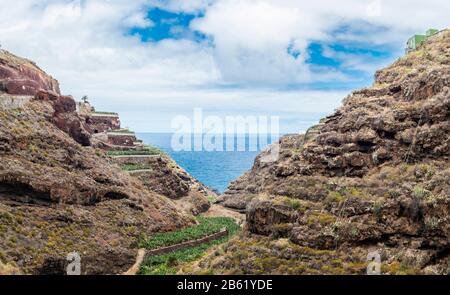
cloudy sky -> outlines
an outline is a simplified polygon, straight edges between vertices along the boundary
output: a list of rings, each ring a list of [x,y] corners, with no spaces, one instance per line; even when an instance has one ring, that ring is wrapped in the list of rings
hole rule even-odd
[[[403,54],[406,38],[415,33],[421,33],[430,27],[443,28],[448,26],[450,1],[384,0],[184,0],[0,0],[0,43],[4,49],[31,59],[59,80],[64,94],[72,94],[76,99],[86,94],[98,110],[119,111],[124,125],[140,132],[171,132],[170,120],[177,115],[192,116],[193,108],[202,107],[205,113],[222,117],[236,115],[278,115],[281,119],[281,132],[288,133],[303,130],[339,105],[343,97],[353,89],[370,85],[375,70],[390,63]]]

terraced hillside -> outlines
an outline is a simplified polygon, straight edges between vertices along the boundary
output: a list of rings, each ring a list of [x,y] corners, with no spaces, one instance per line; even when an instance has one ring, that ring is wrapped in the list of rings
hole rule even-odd
[[[115,274],[125,272],[135,262],[138,238],[143,235],[150,237],[156,233],[176,230],[195,223],[193,217],[181,212],[173,201],[147,186],[114,163],[105,152],[105,146],[94,136],[95,130],[91,129],[85,113],[81,113],[72,97],[60,95],[57,82],[29,61],[2,50],[0,56],[1,76],[0,103],[0,273],[46,274],[64,274],[68,263],[67,255],[75,251],[82,257],[82,274]],[[133,149],[142,148],[142,144],[133,142]],[[24,87],[11,87],[24,80]]]

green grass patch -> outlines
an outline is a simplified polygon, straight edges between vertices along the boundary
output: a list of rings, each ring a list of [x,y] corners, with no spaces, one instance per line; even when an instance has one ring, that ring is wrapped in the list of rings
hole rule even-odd
[[[208,195],[207,198],[210,203],[213,204],[217,201],[217,197],[212,195]]]
[[[92,114],[96,115],[94,114],[103,115],[116,115],[117,117],[118,113],[114,112],[109,112],[97,111]]]
[[[147,170],[151,169],[152,168],[148,165],[136,164],[126,164],[121,166],[122,170],[127,171]]]
[[[186,241],[201,238],[220,231],[225,226],[228,230],[228,236],[194,247],[178,250],[167,254],[152,256],[145,260],[140,269],[139,274],[144,275],[172,275],[176,274],[178,270],[177,266],[184,263],[192,262],[201,258],[209,248],[225,242],[241,228],[231,218],[219,217],[210,218],[200,217],[198,219],[200,224],[183,229],[179,231],[159,234],[146,241],[141,241],[140,246],[149,249],[153,249],[176,244]]]
[[[140,248],[145,248],[150,250],[173,245],[192,240],[199,239],[218,232],[223,228],[227,228],[230,233],[235,233],[240,227],[235,223],[233,219],[224,217],[216,217],[210,218],[202,217],[198,217],[199,224],[182,229],[178,231],[169,232],[156,234],[156,235],[147,240],[143,239],[139,242]]]
[[[142,150],[125,150],[111,151],[107,151],[107,155],[112,157],[115,156],[125,156],[144,155],[160,155],[164,154],[164,152],[158,148],[156,147],[146,145]]]

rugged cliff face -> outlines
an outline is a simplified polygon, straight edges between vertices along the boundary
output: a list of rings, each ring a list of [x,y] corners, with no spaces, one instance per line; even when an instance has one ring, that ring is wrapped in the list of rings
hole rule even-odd
[[[44,72],[32,62],[26,59],[18,57],[4,50],[0,50],[0,91],[13,95],[35,95],[38,90],[42,90],[52,92],[56,94],[60,94],[60,91],[58,82]]]
[[[2,51],[0,55],[2,90],[0,100],[5,101],[0,106],[0,271],[7,269],[14,272],[45,274],[50,273],[65,273],[67,255],[72,252],[80,253],[82,272],[91,274],[104,273],[112,274],[124,272],[135,262],[137,237],[142,234],[150,235],[155,232],[172,230],[189,224],[193,221],[178,210],[173,202],[156,192],[148,189],[139,181],[120,169],[104,152],[90,146],[91,136],[86,127],[86,121],[77,114],[75,102],[70,96],[60,96],[57,82],[29,62]],[[10,87],[10,81],[17,83],[18,87]],[[29,96],[15,96],[23,93]],[[20,86],[23,81],[25,88]]]
[[[177,207],[186,212],[195,215],[206,212],[210,208],[211,204],[210,198],[214,199],[218,196],[212,191],[204,185],[195,179],[165,154],[151,158],[147,162],[150,169],[132,172],[131,175],[137,177],[147,187],[151,190],[159,193],[171,199],[176,203]]]
[[[280,159],[272,163],[262,163],[260,154],[251,170],[232,184],[220,200],[225,206],[246,211],[248,235],[235,240],[224,248],[224,255],[209,257],[202,262],[202,267],[214,269],[218,272],[269,273],[365,273],[368,253],[377,253],[381,255],[383,273],[397,274],[404,273],[450,273],[450,75],[450,31],[445,31],[430,39],[424,46],[402,58],[389,67],[376,73],[374,86],[353,93],[346,98],[339,109],[305,134],[286,136],[280,140]]]

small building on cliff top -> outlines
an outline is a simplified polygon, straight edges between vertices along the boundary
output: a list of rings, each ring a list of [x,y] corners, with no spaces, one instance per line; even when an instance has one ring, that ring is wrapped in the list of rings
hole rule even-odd
[[[408,53],[415,50],[421,45],[429,38],[439,33],[439,30],[435,29],[431,29],[427,30],[425,35],[415,35],[408,39],[406,49],[406,53]]]

